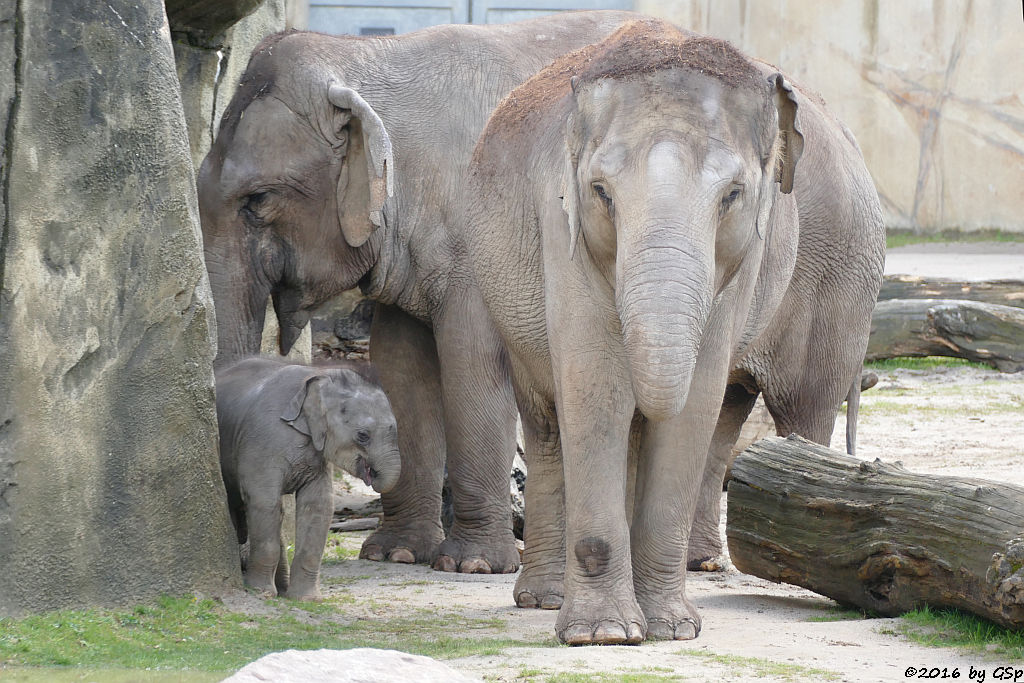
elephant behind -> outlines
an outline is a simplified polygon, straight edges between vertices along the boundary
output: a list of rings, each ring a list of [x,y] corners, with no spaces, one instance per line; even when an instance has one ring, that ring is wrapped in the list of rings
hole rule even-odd
[[[246,359],[217,370],[216,382],[221,464],[231,515],[240,544],[249,541],[249,555],[243,570],[245,585],[267,595],[283,594],[293,598],[314,599],[319,598],[319,569],[333,510],[332,466],[338,466],[382,493],[391,490],[399,478],[400,464],[396,423],[388,400],[367,369],[360,373],[342,366],[306,366],[259,357]],[[281,531],[282,519],[281,495],[296,493],[295,552],[290,570]]]
[[[878,200],[854,142],[826,111],[775,70],[747,58],[726,42],[687,34],[661,21],[634,21],[603,41],[562,57],[511,93],[493,113],[472,156],[460,238],[487,306],[508,349],[526,441],[529,472],[525,563],[516,588],[519,606],[560,607],[555,632],[568,644],[638,642],[646,638],[695,638],[701,621],[684,590],[690,538],[703,535],[693,519],[713,494],[717,514],[722,463],[758,393],[762,393],[779,429],[828,443],[837,408],[859,373],[882,268],[884,237]],[[638,456],[634,487],[627,487],[629,450]]]

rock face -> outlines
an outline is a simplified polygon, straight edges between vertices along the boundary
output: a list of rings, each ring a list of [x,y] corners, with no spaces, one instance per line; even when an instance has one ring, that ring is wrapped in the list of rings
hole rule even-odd
[[[430,658],[398,651],[367,648],[335,650],[324,649],[308,651],[290,650],[269,654],[243,668],[234,675],[226,679],[224,683],[261,683],[265,681],[284,683],[405,683],[412,681],[419,683],[469,683],[480,680],[468,676]]]
[[[214,340],[211,298],[203,264],[194,179],[169,33],[161,0],[23,0],[4,4],[0,18],[0,123],[3,127],[3,233],[0,242],[0,615],[89,604],[122,604],[162,594],[209,590],[240,583],[237,554],[218,466],[212,366]]]

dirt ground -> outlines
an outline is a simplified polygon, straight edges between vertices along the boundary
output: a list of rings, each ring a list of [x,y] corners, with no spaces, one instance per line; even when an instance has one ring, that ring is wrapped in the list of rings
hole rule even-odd
[[[801,681],[805,680],[906,681],[908,669],[957,668],[965,681],[972,667],[991,672],[1007,662],[991,657],[917,645],[898,633],[897,619],[855,619],[838,614],[834,602],[806,590],[741,574],[728,563],[723,573],[689,574],[688,591],[703,615],[703,631],[695,641],[646,643],[638,647],[516,647],[499,656],[477,656],[449,661],[452,667],[491,680],[542,679],[561,672],[619,675],[636,674],[697,681]],[[1009,375],[968,366],[923,371],[899,370],[881,372],[878,385],[863,395],[859,434],[859,456],[868,459],[898,460],[913,471],[1024,483],[1024,373]],[[533,641],[553,638],[554,611],[520,610],[511,605],[514,576],[445,575],[423,566],[402,566],[351,560],[325,568],[325,577],[334,577],[359,602],[372,599],[385,604],[390,613],[436,611],[440,621],[501,619],[506,623],[500,636]],[[832,443],[842,448],[845,423],[840,415]]]
[[[692,681],[895,681],[926,677],[952,677],[976,681],[980,670],[992,681],[1006,663],[1024,669],[1024,663],[1000,661],[1000,657],[918,645],[900,634],[899,619],[858,619],[839,612],[833,601],[797,587],[769,582],[739,573],[727,560],[723,573],[690,573],[687,592],[701,611],[704,622],[700,637],[690,642],[651,642],[638,647],[551,647],[556,612],[516,609],[511,601],[515,576],[443,575],[424,566],[381,565],[353,559],[324,569],[328,584],[335,580],[359,602],[375,598],[389,613],[436,613],[441,623],[495,619],[503,621],[502,637],[532,641],[547,640],[547,646],[512,648],[500,655],[470,657],[448,661],[452,667],[488,680],[541,680],[560,673],[599,674],[614,680],[630,675]],[[1024,373],[1009,374],[963,366],[879,372],[879,384],[862,396],[858,457],[902,462],[908,470],[1024,484]],[[889,251],[887,272],[970,279],[1024,278],[1024,244],[972,245],[920,245]],[[832,443],[843,449],[845,417],[840,414]],[[359,535],[349,540],[357,546]]]

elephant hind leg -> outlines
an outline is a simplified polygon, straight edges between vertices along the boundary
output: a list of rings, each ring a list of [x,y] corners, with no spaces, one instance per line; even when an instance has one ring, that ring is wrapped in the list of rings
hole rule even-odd
[[[722,551],[720,528],[720,507],[724,475],[731,461],[731,451],[739,436],[742,427],[753,407],[758,394],[749,392],[741,383],[727,386],[719,418],[711,443],[698,496],[696,509],[690,533],[687,554],[687,569],[693,571],[713,571],[721,568],[718,560]]]

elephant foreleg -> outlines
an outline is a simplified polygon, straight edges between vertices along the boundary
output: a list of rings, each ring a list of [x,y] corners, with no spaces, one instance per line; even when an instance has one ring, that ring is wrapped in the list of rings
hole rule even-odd
[[[247,567],[243,576],[245,585],[264,595],[272,597],[279,593],[274,581],[282,554],[281,527],[283,514],[279,489],[275,489],[261,495],[255,495],[250,491],[246,501],[246,510],[250,549]]]
[[[382,525],[363,542],[360,558],[378,561],[417,562],[433,562],[443,537],[440,518],[445,449],[444,423],[441,395],[440,371],[434,337],[429,328],[395,307],[377,304],[371,334],[371,353],[397,422],[401,465],[399,481],[391,491],[381,495],[384,513]]]
[[[324,474],[309,482],[296,492],[296,518],[295,550],[290,569],[290,584],[285,595],[289,598],[304,600],[320,600],[319,574],[322,557],[333,511],[332,498],[332,469],[329,464]]]
[[[739,437],[740,431],[755,403],[757,395],[749,392],[739,384],[727,387],[724,399],[709,451],[700,488],[688,545],[687,570],[712,570],[718,565],[715,561],[721,554],[722,549],[720,529],[722,486],[732,448]]]
[[[554,415],[554,406],[546,406],[540,397],[531,396],[519,400],[523,428],[525,457],[528,474],[525,496],[526,518],[525,516],[523,567],[517,579],[514,594],[517,606],[527,608],[558,609],[563,604],[563,578],[565,570],[565,518],[564,475],[557,421]]]
[[[520,560],[512,531],[509,504],[509,476],[515,451],[515,428],[516,412],[508,361],[503,344],[477,291],[470,289],[449,292],[444,310],[435,322],[442,379],[442,393],[445,410],[448,476],[451,489],[454,517],[449,535],[442,544],[434,565],[435,569],[473,573],[509,573],[518,569]]]

